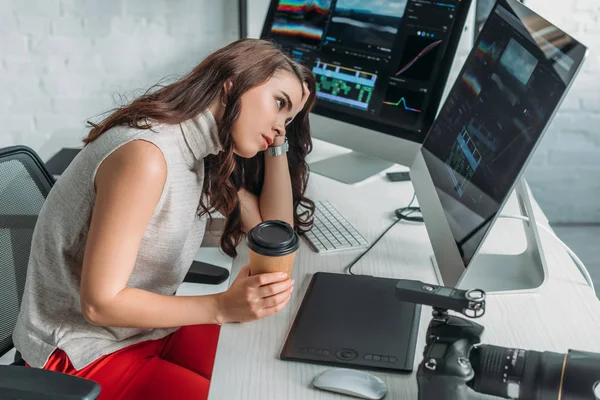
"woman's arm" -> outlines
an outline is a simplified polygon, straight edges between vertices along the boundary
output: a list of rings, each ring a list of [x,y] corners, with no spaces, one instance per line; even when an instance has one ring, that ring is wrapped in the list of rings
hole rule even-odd
[[[291,181],[288,166],[287,153],[274,157],[264,154],[265,160],[264,183],[259,199],[260,214],[263,220],[282,220],[294,227],[293,212],[293,197]],[[276,146],[283,144],[285,140],[285,136],[279,136],[275,138],[273,145]]]
[[[240,203],[240,207],[242,226],[242,231],[247,233],[251,229],[258,224],[263,221],[259,204],[259,200],[257,196],[247,191],[247,190],[243,188],[238,191],[238,195]]]
[[[151,143],[144,141],[133,141],[115,151],[100,166],[95,179],[96,197],[84,258],[80,294],[82,311],[86,319],[93,324],[108,326],[122,326],[146,328],[171,327],[199,323],[215,323],[219,319],[216,298],[208,296],[202,298],[165,296],[126,286],[133,269],[143,234],[162,193],[167,173],[166,163],[160,150]]]
[[[293,283],[289,280],[277,283],[282,278],[274,274],[252,277],[247,274],[240,274],[227,292],[206,296],[165,296],[126,286],[134,266],[142,237],[161,195],[167,175],[167,167],[161,151],[151,143],[143,141],[133,141],[115,151],[99,167],[95,182],[96,198],[84,256],[80,293],[81,306],[84,317],[91,323],[102,326],[152,328],[175,327],[187,325],[250,320],[273,314],[283,307],[287,301]]]

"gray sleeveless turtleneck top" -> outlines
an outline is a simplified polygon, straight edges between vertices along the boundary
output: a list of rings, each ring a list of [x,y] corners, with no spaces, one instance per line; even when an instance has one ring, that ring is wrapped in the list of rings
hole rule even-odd
[[[202,240],[206,223],[197,216],[204,175],[204,158],[221,150],[216,123],[209,110],[201,115],[179,125],[155,125],[152,130],[140,130],[124,127],[114,127],[83,148],[52,188],[42,208],[34,231],[24,294],[13,338],[15,346],[21,353],[25,361],[34,367],[42,368],[57,347],[66,353],[75,369],[81,369],[100,357],[136,343],[164,337],[177,329],[145,329],[95,326],[85,320],[81,310],[79,292],[83,258],[95,197],[94,183],[96,171],[103,160],[121,146],[133,140],[144,140],[155,144],[163,153],[168,169],[166,183],[158,204],[143,235],[135,265],[127,286],[141,289],[164,295],[172,295],[182,282]]]

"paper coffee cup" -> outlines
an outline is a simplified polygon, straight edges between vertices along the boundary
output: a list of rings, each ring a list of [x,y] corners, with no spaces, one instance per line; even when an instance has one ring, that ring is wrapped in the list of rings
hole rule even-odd
[[[293,268],[295,255],[299,246],[300,240],[298,235],[289,224],[283,221],[275,220],[268,220],[257,225],[248,232],[247,243],[249,249],[250,261],[250,274],[253,275],[264,273],[277,272],[285,272],[290,278]]]

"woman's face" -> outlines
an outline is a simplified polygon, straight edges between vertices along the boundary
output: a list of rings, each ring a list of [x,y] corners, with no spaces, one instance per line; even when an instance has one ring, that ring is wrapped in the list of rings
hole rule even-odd
[[[234,147],[234,153],[245,158],[252,158],[260,151],[264,150],[273,143],[277,145],[283,143],[283,138],[286,132],[285,128],[303,108],[309,95],[306,85],[303,94],[302,85],[296,76],[286,71],[280,71],[264,83],[249,90],[242,95],[240,113],[232,132]]]

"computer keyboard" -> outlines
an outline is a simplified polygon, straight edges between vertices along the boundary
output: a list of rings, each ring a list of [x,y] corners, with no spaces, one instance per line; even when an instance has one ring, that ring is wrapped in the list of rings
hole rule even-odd
[[[305,234],[307,241],[316,252],[321,253],[325,253],[343,250],[357,249],[367,247],[369,243],[335,208],[329,201],[315,201],[315,208],[314,223],[312,229]]]

